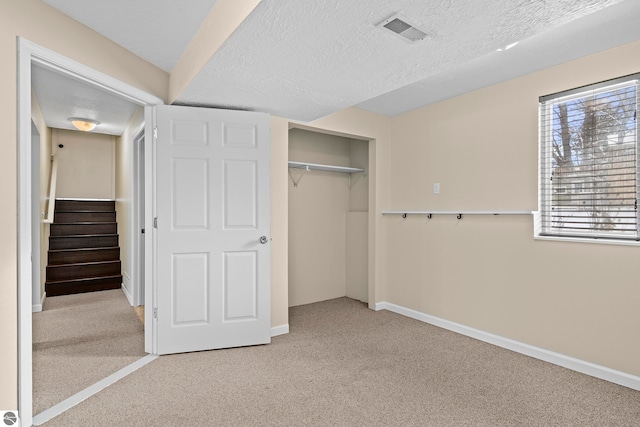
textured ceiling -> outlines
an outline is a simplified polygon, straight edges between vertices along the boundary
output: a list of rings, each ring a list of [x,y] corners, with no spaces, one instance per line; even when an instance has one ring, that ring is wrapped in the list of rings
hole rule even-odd
[[[279,116],[305,121],[309,121],[401,88],[431,76],[450,71],[484,56],[496,54],[496,49],[543,33],[615,4],[619,0],[457,0],[386,0],[346,1],[342,0],[302,1],[263,0],[248,18],[177,99],[178,103],[266,111]],[[420,27],[434,33],[434,37],[421,42],[409,43],[375,26],[395,12],[399,12]],[[537,67],[537,58],[525,58],[528,67]]]
[[[139,106],[131,102],[91,85],[39,66],[32,66],[32,86],[48,127],[54,128],[76,130],[68,119],[72,117],[86,118],[99,121],[100,123],[93,132],[115,135],[121,135]]]
[[[299,121],[309,121],[354,105],[383,114],[393,115],[595,52],[640,39],[640,0],[352,0],[263,0],[178,97],[176,103],[182,104],[262,111]],[[216,0],[43,0],[162,68],[170,70]],[[421,42],[409,43],[375,25],[398,12],[417,26],[433,33],[433,37]],[[495,51],[517,41],[518,45],[506,52]]]
[[[41,0],[62,12],[166,71],[169,73],[217,0]]]
[[[565,24],[521,40],[518,45],[507,51],[488,53],[465,63],[455,65],[416,82],[371,99],[356,106],[385,115],[395,115],[452,97],[581,57],[640,39],[640,1],[631,0],[619,3]]]

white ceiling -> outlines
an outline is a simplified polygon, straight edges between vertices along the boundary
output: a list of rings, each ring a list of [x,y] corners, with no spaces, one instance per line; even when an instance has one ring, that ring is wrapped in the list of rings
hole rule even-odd
[[[217,0],[41,0],[108,38],[169,73]]]
[[[115,135],[121,135],[139,106],[133,103],[95,86],[37,65],[32,65],[32,86],[48,127],[54,128],[75,130],[68,118],[77,117],[100,121],[94,132]]]
[[[181,104],[264,111],[287,118],[309,121],[353,105],[383,114],[393,115],[605,49],[640,39],[640,0],[372,0],[362,1],[326,0],[263,0],[207,64],[175,102]],[[165,70],[172,67],[216,0],[42,0]],[[375,26],[397,11],[420,27],[434,33],[433,38],[411,44]],[[516,40],[520,43],[508,51],[495,52]]]

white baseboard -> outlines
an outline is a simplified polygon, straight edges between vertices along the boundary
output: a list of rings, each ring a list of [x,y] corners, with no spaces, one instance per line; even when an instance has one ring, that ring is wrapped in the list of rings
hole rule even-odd
[[[46,293],[45,291],[42,295],[40,303],[32,305],[32,312],[41,312],[43,309],[44,302],[46,298]]]
[[[461,334],[473,338],[547,362],[617,384],[640,391],[640,377],[589,362],[513,340],[430,315],[390,303],[382,302],[375,304],[375,311],[383,310],[383,309]]]
[[[131,292],[131,280],[129,275],[125,272],[122,274],[123,280],[121,288],[131,306],[134,306],[133,296]]]
[[[276,326],[271,328],[271,337],[287,334],[289,333],[289,324],[285,324],[283,325]]]

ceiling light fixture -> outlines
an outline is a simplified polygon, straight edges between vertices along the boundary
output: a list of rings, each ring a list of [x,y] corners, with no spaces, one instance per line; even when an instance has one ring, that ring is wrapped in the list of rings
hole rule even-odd
[[[96,126],[100,124],[100,122],[95,120],[83,118],[71,117],[69,119],[75,128],[81,131],[88,132],[94,130]]]
[[[500,52],[508,50],[512,48],[518,44],[519,42],[517,41],[515,42],[505,46],[504,48],[498,48],[496,51]]]

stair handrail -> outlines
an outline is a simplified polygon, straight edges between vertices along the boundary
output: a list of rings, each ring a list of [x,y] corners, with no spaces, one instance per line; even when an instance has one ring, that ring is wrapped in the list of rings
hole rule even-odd
[[[48,204],[48,208],[46,217],[44,219],[44,223],[52,224],[54,220],[56,193],[57,180],[58,164],[57,156],[52,155],[52,159],[50,180]]]

